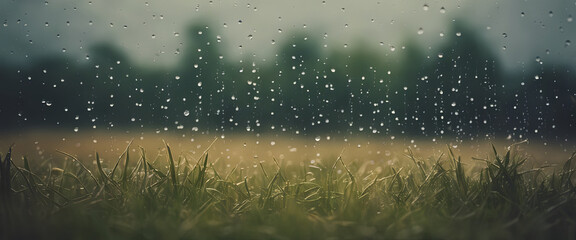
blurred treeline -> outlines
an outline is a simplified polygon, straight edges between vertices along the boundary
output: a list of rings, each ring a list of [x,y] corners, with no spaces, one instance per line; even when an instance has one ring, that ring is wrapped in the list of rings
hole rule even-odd
[[[576,76],[569,66],[540,64],[536,61],[518,73],[505,72],[500,65],[494,52],[471,31],[464,26],[456,26],[441,47],[432,49],[423,48],[421,44],[408,40],[405,45],[383,51],[367,47],[324,49],[320,41],[303,33],[295,33],[291,39],[286,39],[275,55],[264,62],[251,56],[241,61],[228,60],[222,49],[219,37],[203,24],[190,27],[180,63],[171,69],[153,69],[133,64],[122,50],[106,43],[92,47],[89,59],[84,64],[65,57],[54,56],[23,66],[0,66],[1,85],[0,89],[0,129],[19,129],[38,126],[47,127],[114,129],[128,129],[141,128],[174,131],[225,132],[272,131],[308,134],[322,132],[337,134],[351,133],[424,135],[429,136],[454,135],[469,137],[530,135],[564,137],[576,133]]]

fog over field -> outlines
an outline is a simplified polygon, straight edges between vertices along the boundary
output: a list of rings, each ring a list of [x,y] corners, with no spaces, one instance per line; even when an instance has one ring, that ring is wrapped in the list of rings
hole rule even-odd
[[[64,55],[84,62],[90,45],[101,42],[111,42],[128,52],[131,58],[140,64],[157,67],[170,66],[179,61],[179,52],[183,51],[182,35],[190,24],[205,23],[218,35],[226,50],[224,58],[235,59],[253,55],[257,59],[271,58],[277,46],[293,37],[295,32],[304,32],[308,36],[323,39],[324,47],[337,49],[346,47],[353,48],[360,44],[373,47],[379,54],[398,54],[407,40],[416,41],[426,48],[433,48],[442,43],[454,24],[462,23],[470,25],[501,59],[500,63],[509,69],[522,69],[524,65],[533,63],[537,57],[543,62],[575,62],[576,54],[574,44],[576,33],[573,20],[576,4],[567,0],[543,1],[475,1],[471,0],[451,1],[401,1],[395,0],[358,2],[341,0],[315,1],[224,1],[220,0],[192,1],[181,0],[169,1],[152,0],[142,1],[57,0],[53,1],[1,1],[0,6],[0,46],[0,60],[12,63],[23,63],[49,54]]]

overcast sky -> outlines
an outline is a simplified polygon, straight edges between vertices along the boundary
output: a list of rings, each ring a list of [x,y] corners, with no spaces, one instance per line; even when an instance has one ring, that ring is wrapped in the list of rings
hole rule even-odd
[[[477,1],[473,0],[427,1],[388,0],[374,1],[320,0],[270,0],[250,1],[208,0],[202,1],[180,0],[144,0],[140,1],[100,0],[2,0],[0,6],[0,60],[18,64],[51,54],[61,54],[83,62],[91,45],[98,42],[110,42],[122,49],[137,63],[154,66],[169,66],[178,60],[177,50],[182,50],[186,28],[194,23],[203,22],[210,26],[212,32],[220,36],[228,58],[237,59],[241,56],[254,54],[262,58],[269,57],[279,45],[299,31],[304,31],[311,37],[319,39],[331,49],[363,43],[389,52],[393,46],[398,52],[406,39],[415,39],[425,47],[434,47],[447,38],[454,21],[463,21],[471,26],[499,56],[502,64],[510,69],[520,68],[525,64],[534,62],[537,56],[544,62],[562,62],[574,65],[576,61],[576,20],[576,5],[574,1],[560,0],[519,0],[499,1],[495,0]]]

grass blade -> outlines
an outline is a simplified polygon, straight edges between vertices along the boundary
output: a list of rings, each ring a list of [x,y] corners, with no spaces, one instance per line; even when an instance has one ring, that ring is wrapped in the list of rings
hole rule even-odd
[[[117,161],[109,176],[109,179],[113,181],[113,180],[115,173],[116,169],[117,169],[122,158],[125,154],[127,155],[129,151],[129,149],[133,141],[133,138],[128,144],[125,150],[120,156]]]
[[[125,187],[127,187],[128,169],[128,167],[130,156],[129,151],[127,151],[126,154],[125,160],[123,173],[122,176],[122,185]]]
[[[170,176],[174,194],[177,194],[178,192],[178,183],[176,171],[173,157],[172,152],[169,146],[166,142],[163,143],[165,144],[169,157],[169,162]]]
[[[99,182],[98,182],[96,178],[88,168],[80,161],[74,156],[65,152],[58,150],[56,151],[58,152],[65,155],[69,157],[78,163],[84,171],[86,171],[96,184],[99,188],[101,186]]]
[[[11,162],[12,146],[11,145],[3,161],[2,160],[0,155],[0,194],[3,196],[9,196],[11,191],[11,183],[10,168]]]

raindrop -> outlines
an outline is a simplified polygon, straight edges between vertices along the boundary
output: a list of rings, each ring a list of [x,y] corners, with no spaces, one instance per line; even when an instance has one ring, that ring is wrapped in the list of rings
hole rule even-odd
[[[315,139],[316,142],[318,142],[322,139],[321,138],[320,136],[316,136]]]
[[[185,117],[188,117],[190,114],[189,110],[185,110],[183,114],[184,114]]]
[[[421,26],[418,31],[417,30],[418,35],[422,35],[424,32],[423,28]]]
[[[429,6],[426,4],[423,5],[423,10],[426,11],[430,10],[429,9]]]

